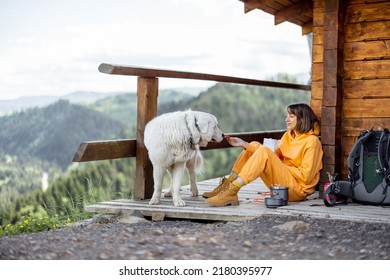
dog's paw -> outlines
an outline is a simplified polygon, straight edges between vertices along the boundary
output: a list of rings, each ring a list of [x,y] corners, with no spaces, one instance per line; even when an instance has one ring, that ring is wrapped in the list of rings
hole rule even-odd
[[[164,193],[164,197],[172,197],[172,193],[169,191],[168,191]]]
[[[191,193],[193,197],[197,197],[199,195],[198,190],[193,191],[195,190],[191,190]]]
[[[173,200],[174,205],[177,207],[182,207],[186,205],[185,201],[180,199],[176,199],[178,200]]]
[[[191,193],[193,197],[197,197],[199,195],[198,190],[196,183],[195,184],[191,184],[190,189]]]
[[[160,203],[160,199],[158,198],[153,198],[149,201],[149,205],[156,205]]]

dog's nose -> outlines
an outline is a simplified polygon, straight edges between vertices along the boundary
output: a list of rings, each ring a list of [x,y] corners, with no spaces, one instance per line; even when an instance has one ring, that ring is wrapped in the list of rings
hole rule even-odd
[[[224,134],[223,132],[222,135],[223,139],[225,135]]]

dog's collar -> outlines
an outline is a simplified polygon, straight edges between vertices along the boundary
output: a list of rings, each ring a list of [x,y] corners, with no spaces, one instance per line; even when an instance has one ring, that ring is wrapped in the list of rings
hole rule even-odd
[[[188,132],[190,136],[189,143],[190,141],[189,145],[190,143],[190,148],[194,150],[196,149],[196,143],[195,145],[194,141],[191,131],[189,127],[189,124],[187,118],[188,114],[185,114],[184,121],[185,119],[185,124]],[[196,128],[197,128],[200,132],[198,124],[197,125],[197,120],[198,119],[194,118]]]

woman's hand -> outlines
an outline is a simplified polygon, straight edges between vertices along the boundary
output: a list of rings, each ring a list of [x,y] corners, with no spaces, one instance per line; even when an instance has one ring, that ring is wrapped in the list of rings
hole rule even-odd
[[[224,138],[226,139],[231,146],[238,147],[243,147],[245,149],[248,145],[248,143],[240,138],[236,137],[225,136]]]

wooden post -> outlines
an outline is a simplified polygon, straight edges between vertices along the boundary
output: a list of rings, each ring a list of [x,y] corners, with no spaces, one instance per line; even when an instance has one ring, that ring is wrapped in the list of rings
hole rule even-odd
[[[135,200],[141,200],[151,198],[153,191],[153,168],[148,156],[147,150],[144,144],[144,130],[147,123],[157,115],[158,80],[157,78],[152,78],[138,77],[137,84],[137,94],[138,98],[137,105],[137,121],[136,156],[136,170],[134,190],[134,194],[133,196]]]
[[[324,155],[323,159],[324,167],[321,176],[322,180],[328,181],[326,175],[328,172],[333,175],[337,173],[340,174],[341,162],[341,137],[342,133],[341,128],[341,124],[343,100],[343,55],[344,33],[344,25],[345,5],[343,0],[325,0],[324,12],[323,59],[323,92],[321,118],[322,118],[321,133],[321,141],[323,145]],[[320,197],[323,197],[323,184],[320,184]]]

